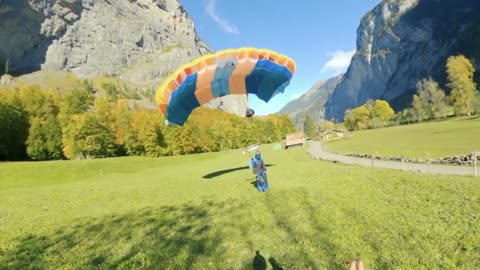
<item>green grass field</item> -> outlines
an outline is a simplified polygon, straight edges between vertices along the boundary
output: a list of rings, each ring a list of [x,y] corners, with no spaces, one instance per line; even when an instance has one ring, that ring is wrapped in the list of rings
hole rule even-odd
[[[268,261],[271,255],[285,269],[346,269],[347,263],[360,256],[369,269],[480,269],[480,181],[472,177],[435,176],[335,164],[314,160],[302,148],[276,151],[269,145],[262,148],[269,172],[270,191],[259,193],[252,184],[252,170],[244,168],[250,159],[239,150],[170,158],[125,158],[79,161],[0,163],[0,269],[218,269],[251,269],[256,250]]]
[[[480,117],[473,117],[471,118],[460,118],[456,119],[385,128],[359,131],[352,134],[344,139],[330,141],[325,144],[327,150],[339,153],[360,153],[377,154],[381,156],[394,156],[398,157],[402,156],[425,159],[429,158],[440,158],[448,156],[463,155],[476,151],[480,151]]]

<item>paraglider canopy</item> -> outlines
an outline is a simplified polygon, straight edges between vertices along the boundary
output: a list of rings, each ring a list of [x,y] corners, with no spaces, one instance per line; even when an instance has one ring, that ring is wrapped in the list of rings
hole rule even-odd
[[[295,70],[295,62],[286,56],[270,50],[253,48],[241,48],[221,51],[200,57],[192,62],[181,67],[163,82],[156,94],[156,100],[160,109],[165,116],[167,124],[183,125],[193,110],[215,98],[235,94],[245,95],[254,94],[263,101],[267,102],[278,93],[282,93],[289,84]],[[253,116],[254,110],[249,108],[246,113],[247,118]]]

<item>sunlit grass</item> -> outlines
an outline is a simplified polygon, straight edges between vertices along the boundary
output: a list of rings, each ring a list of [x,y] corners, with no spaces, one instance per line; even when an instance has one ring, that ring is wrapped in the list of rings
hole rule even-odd
[[[360,153],[377,154],[383,156],[394,156],[398,157],[402,156],[425,159],[429,158],[440,158],[448,156],[463,155],[476,151],[480,151],[480,118],[476,117],[464,118],[393,127],[359,131],[352,134],[344,139],[327,142],[325,145],[328,150],[340,153]]]
[[[152,159],[136,157],[81,161],[0,163],[0,268],[11,269],[39,268],[60,269],[122,268],[179,269],[251,269],[256,249],[268,260],[271,255],[285,269],[344,269],[349,261],[360,256],[369,268],[433,269],[438,268],[478,269],[480,265],[480,202],[480,182],[473,178],[435,176],[334,164],[313,160],[302,148],[274,151],[272,145],[260,147],[268,166],[270,191],[259,193],[251,183],[254,179],[251,170],[246,168],[249,158],[239,150],[188,156]]]

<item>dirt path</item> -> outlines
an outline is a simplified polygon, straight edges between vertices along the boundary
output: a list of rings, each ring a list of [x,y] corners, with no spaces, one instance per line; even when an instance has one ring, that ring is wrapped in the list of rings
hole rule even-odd
[[[342,163],[359,165],[371,167],[376,167],[400,170],[422,172],[422,173],[437,174],[454,175],[473,176],[474,174],[474,167],[458,166],[452,166],[432,164],[431,165],[425,164],[411,163],[395,161],[374,160],[366,158],[360,158],[331,153],[324,150],[321,143],[317,141],[310,141],[310,144],[308,152],[316,159],[340,162]],[[477,176],[480,176],[480,169],[477,168]]]

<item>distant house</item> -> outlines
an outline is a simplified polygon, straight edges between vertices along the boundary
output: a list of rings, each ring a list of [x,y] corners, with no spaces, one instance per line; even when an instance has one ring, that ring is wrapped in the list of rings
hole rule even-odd
[[[295,132],[297,133],[293,133],[287,134],[285,144],[285,149],[291,148],[292,147],[299,146],[303,147],[305,143],[305,137],[303,132]]]
[[[327,130],[321,133],[320,134],[320,139],[323,140],[328,140],[337,138],[341,138],[344,137],[344,133],[342,130],[334,129],[329,129],[331,130]]]

